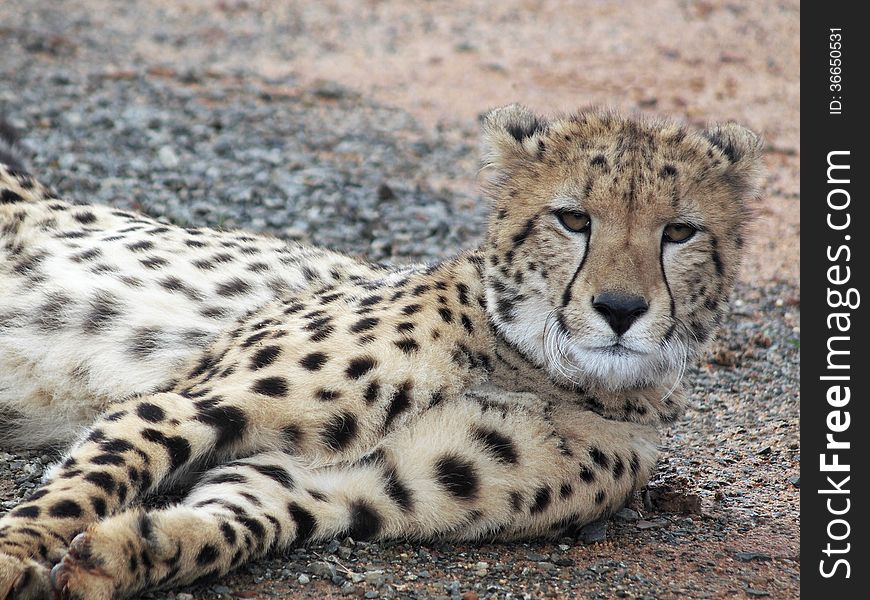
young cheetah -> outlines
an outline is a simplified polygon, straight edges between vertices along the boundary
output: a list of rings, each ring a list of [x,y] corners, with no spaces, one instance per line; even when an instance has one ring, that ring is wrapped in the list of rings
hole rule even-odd
[[[389,538],[476,540],[556,536],[617,510],[649,477],[656,462],[657,428],[680,417],[686,398],[678,382],[685,367],[711,338],[735,279],[756,184],[760,145],[756,135],[732,123],[697,132],[672,124],[592,110],[549,120],[513,105],[489,112],[484,121],[486,191],[493,209],[483,245],[433,266],[392,267],[244,233],[167,226],[139,214],[61,200],[29,175],[10,146],[0,153],[0,288],[0,405],[3,445],[21,447],[66,444],[69,450],[35,493],[0,520],[0,598],[111,598],[217,576],[273,549],[347,534],[356,539]],[[185,500],[158,510],[136,508],[141,498],[172,486],[186,486]]]

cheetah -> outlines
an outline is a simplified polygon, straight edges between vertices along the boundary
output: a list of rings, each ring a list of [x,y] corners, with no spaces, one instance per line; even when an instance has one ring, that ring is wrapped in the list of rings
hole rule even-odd
[[[215,577],[276,549],[350,534],[354,539],[503,540],[561,536],[617,510],[648,480],[656,464],[659,431],[681,415],[687,402],[681,376],[710,340],[728,304],[758,188],[761,140],[733,122],[698,131],[673,122],[597,109],[550,117],[513,105],[489,111],[482,120],[484,193],[492,208],[483,244],[435,265],[388,266],[250,233],[172,226],[132,212],[62,200],[34,178],[8,142],[0,154],[0,311],[0,442],[8,447],[66,447],[37,490],[0,520],[0,598],[108,599]],[[141,499],[169,489],[182,490],[184,500],[158,509],[142,508]]]

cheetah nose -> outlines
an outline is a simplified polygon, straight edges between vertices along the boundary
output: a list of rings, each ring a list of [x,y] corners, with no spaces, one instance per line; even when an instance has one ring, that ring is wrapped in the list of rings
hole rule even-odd
[[[603,316],[617,335],[623,335],[636,320],[648,311],[649,306],[645,299],[639,296],[614,292],[604,292],[592,297],[592,307]]]

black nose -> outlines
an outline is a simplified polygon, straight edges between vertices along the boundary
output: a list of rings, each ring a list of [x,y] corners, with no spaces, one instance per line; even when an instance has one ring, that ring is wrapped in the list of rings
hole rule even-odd
[[[592,304],[594,309],[603,315],[614,331],[618,335],[625,333],[638,318],[648,311],[649,306],[643,297],[613,292],[604,292],[593,297]]]

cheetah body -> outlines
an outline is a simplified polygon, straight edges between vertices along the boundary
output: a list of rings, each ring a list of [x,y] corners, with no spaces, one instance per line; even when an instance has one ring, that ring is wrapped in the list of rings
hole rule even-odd
[[[37,598],[53,593],[79,598],[111,598],[221,574],[271,549],[349,533],[355,538],[508,539],[561,535],[617,509],[651,476],[660,427],[680,416],[686,400],[678,382],[682,367],[706,344],[722,311],[739,263],[742,224],[754,189],[757,138],[736,125],[695,134],[677,126],[593,111],[547,121],[515,106],[492,111],[483,124],[493,213],[484,245],[439,264],[401,267],[374,265],[336,253],[242,233],[177,228],[131,213],[64,202],[19,169],[0,167],[0,410],[8,425],[0,430],[8,445],[72,444],[38,491],[0,520],[0,597]],[[182,503],[158,510],[136,509],[137,499],[173,485],[188,489]],[[693,239],[666,244],[671,222],[692,224]],[[644,309],[616,313],[626,298],[644,298]]]

